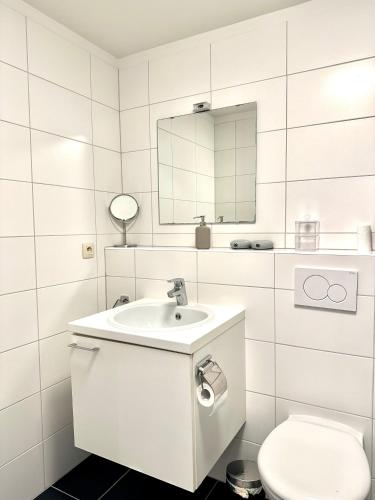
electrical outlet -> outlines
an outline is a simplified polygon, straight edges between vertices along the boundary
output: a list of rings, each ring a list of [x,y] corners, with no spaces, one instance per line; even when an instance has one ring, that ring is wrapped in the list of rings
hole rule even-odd
[[[87,259],[94,258],[95,252],[93,243],[83,243],[82,246],[82,255],[83,259]]]

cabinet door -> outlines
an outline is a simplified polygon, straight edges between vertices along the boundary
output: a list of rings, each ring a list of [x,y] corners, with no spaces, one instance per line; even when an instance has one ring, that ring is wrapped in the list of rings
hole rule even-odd
[[[188,355],[159,350],[135,345],[90,338],[74,335],[74,340],[79,346],[100,348],[96,351],[72,349],[71,362],[75,442],[76,446],[181,487],[192,490],[194,485],[192,404],[191,393],[191,361]]]

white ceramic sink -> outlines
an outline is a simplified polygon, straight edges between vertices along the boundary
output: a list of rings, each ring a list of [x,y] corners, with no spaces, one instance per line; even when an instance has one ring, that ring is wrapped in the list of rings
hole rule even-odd
[[[135,304],[135,305],[130,304],[125,308],[117,312],[110,318],[112,323],[118,326],[123,326],[132,328],[138,330],[157,330],[174,328],[179,330],[207,320],[212,316],[212,312],[208,309],[198,305],[192,306],[177,306],[176,303],[164,302],[166,303]]]
[[[141,299],[128,304],[80,319],[69,323],[68,327],[71,332],[87,336],[152,347],[191,354],[203,346],[235,324],[244,319],[245,314],[243,306],[220,306],[197,304],[182,306],[177,306],[175,301],[171,301],[148,299]]]

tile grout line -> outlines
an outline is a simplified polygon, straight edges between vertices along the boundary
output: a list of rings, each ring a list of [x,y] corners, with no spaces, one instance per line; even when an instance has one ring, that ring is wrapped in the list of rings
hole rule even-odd
[[[129,473],[131,469],[129,467],[128,470],[112,484],[101,496],[99,496],[97,500],[100,500],[106,497],[104,496],[111,491],[116,485],[118,483]]]
[[[52,488],[61,493],[62,493],[68,497],[73,499],[75,500],[79,500],[78,498],[73,496],[66,492],[60,489],[53,485],[51,485],[51,489]]]
[[[219,481],[215,480],[215,481],[212,487],[207,495],[204,500],[209,500],[210,496],[213,492],[217,485]]]
[[[42,395],[42,375],[41,352],[40,334],[39,313],[38,288],[38,270],[37,251],[36,228],[35,201],[34,181],[33,158],[31,124],[31,112],[30,89],[29,56],[28,23],[28,18],[25,16],[25,39],[26,43],[27,91],[28,106],[29,134],[30,170],[31,182],[31,196],[32,206],[33,228],[34,254],[35,291],[36,322],[37,334],[38,363],[39,377],[39,390],[40,406],[39,406],[41,438],[40,442],[42,454],[43,476],[43,482],[44,490],[46,487],[46,466],[44,440],[43,404]]]

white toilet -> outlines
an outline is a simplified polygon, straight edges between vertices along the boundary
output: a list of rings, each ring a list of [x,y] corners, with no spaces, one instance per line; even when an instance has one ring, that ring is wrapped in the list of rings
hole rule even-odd
[[[363,435],[349,426],[323,418],[301,415],[292,415],[284,422],[275,428],[266,439],[261,447],[258,458],[258,467],[264,489],[269,500],[363,500],[369,495],[371,480],[369,465],[363,447]]]

